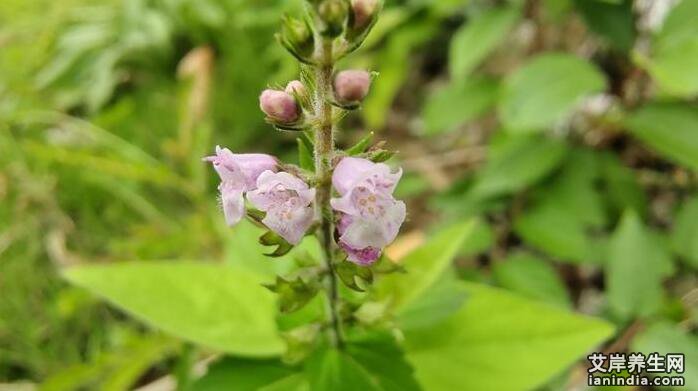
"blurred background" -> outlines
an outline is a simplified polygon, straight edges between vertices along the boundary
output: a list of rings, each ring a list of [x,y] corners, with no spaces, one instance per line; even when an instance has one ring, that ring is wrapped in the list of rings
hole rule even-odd
[[[459,252],[456,265],[462,279],[486,282],[550,304],[609,319],[621,330],[615,349],[666,349],[687,354],[687,387],[698,387],[698,278],[698,104],[698,0],[390,0],[364,48],[341,66],[371,69],[380,73],[364,106],[345,121],[338,143],[347,147],[370,131],[399,153],[393,162],[406,170],[396,194],[408,203],[409,218],[389,255],[396,258],[420,244],[431,230],[474,216],[479,220],[478,231]],[[215,174],[200,160],[218,143],[236,151],[272,153],[294,163],[297,145],[294,134],[277,132],[264,122],[257,100],[260,90],[297,78],[297,65],[273,39],[283,13],[299,13],[301,0],[3,0],[0,4],[0,389],[121,390],[147,386],[189,364],[192,348],[149,330],[60,278],[60,267],[78,263],[162,259],[187,259],[223,262],[240,255],[239,244],[249,239],[226,228],[216,203]],[[571,375],[565,374],[544,389],[568,390]]]

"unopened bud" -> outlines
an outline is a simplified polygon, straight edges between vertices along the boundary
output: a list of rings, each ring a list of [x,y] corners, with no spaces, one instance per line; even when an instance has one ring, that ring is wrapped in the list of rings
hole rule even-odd
[[[311,56],[314,50],[314,40],[312,31],[306,22],[292,17],[285,17],[282,26],[282,30],[281,34],[282,44],[296,56],[300,59],[304,59]]]
[[[368,71],[357,70],[346,70],[338,73],[334,80],[335,97],[341,102],[355,102],[363,100],[368,93],[371,81],[371,77]]]
[[[268,117],[281,123],[286,123],[286,124],[294,122],[299,118],[299,107],[294,97],[289,93],[282,91],[270,89],[265,89],[260,96],[260,108]]]
[[[285,89],[285,92],[289,94],[293,95],[294,93],[299,96],[304,96],[306,93],[306,89],[305,87],[300,81],[296,80],[291,80],[287,85]]]
[[[342,0],[325,0],[318,6],[318,13],[325,26],[322,32],[325,36],[334,37],[339,36],[343,31],[345,22],[347,15],[346,3]]]
[[[378,0],[351,0],[351,4],[353,15],[353,28],[358,29],[362,28],[368,25],[371,21],[376,11],[378,3]]]

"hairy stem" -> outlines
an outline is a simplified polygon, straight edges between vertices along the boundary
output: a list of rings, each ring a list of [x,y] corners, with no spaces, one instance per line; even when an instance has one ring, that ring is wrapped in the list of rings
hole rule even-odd
[[[319,56],[321,60],[315,68],[316,89],[315,94],[315,113],[318,123],[315,130],[314,151],[317,182],[315,206],[317,216],[321,217],[321,223],[318,236],[323,252],[323,259],[328,269],[328,276],[326,280],[326,287],[329,306],[328,310],[330,326],[329,331],[330,343],[337,348],[342,346],[341,320],[338,313],[339,296],[337,278],[333,264],[334,247],[333,242],[333,213],[330,205],[331,189],[331,163],[334,152],[334,129],[330,99],[332,92],[332,76],[333,70],[332,41],[324,39],[320,48]]]

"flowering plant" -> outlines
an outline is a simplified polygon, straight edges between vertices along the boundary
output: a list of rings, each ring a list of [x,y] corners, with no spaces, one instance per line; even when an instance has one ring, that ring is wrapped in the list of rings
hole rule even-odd
[[[286,17],[277,39],[300,64],[300,77],[281,88],[267,88],[259,95],[259,106],[270,125],[298,136],[299,165],[290,164],[265,153],[240,153],[221,146],[203,160],[212,165],[220,180],[218,187],[223,215],[215,218],[235,230],[230,242],[232,266],[185,262],[148,262],[71,268],[66,274],[72,282],[88,287],[140,319],[202,348],[202,352],[224,353],[201,378],[191,383],[189,367],[179,379],[182,387],[190,384],[193,389],[294,390],[424,390],[461,389],[464,384],[473,389],[529,390],[559,372],[613,331],[607,323],[579,316],[478,284],[459,281],[449,267],[455,255],[476,230],[474,219],[442,230],[396,262],[386,255],[386,248],[395,240],[407,216],[407,207],[394,193],[403,174],[382,142],[372,144],[372,133],[344,151],[334,145],[340,121],[348,111],[359,109],[377,75],[362,69],[336,70],[337,62],[359,48],[375,24],[382,6],[381,0],[306,0],[303,18]],[[526,366],[519,370],[520,383],[499,374],[512,372],[502,357],[524,364],[532,354],[548,366]],[[479,190],[484,194],[512,184],[499,182]],[[256,258],[257,242],[273,260]],[[482,368],[489,370],[479,379],[464,375]]]

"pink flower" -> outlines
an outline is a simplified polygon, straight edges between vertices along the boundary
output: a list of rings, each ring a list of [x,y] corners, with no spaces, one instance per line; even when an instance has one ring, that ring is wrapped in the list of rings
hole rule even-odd
[[[244,202],[243,193],[257,188],[257,178],[266,170],[276,170],[277,162],[274,157],[264,154],[234,154],[229,149],[216,146],[216,155],[205,157],[204,161],[212,162],[214,168],[217,172],[221,180],[219,189],[226,222],[229,226],[233,226],[240,221],[244,214]]]
[[[331,199],[331,206],[340,213],[338,228],[339,238],[339,244],[347,253],[350,261],[364,265],[370,264],[378,258],[382,249],[394,240],[406,216],[406,210],[404,202],[395,200],[392,194],[402,174],[401,170],[393,174],[389,167],[382,163],[374,163],[366,159],[346,157],[339,162],[333,174],[332,181],[335,188],[341,197]]]
[[[313,221],[314,214],[312,206],[312,202],[315,196],[315,189],[309,189],[307,184],[300,179],[286,172],[279,172],[265,171],[257,179],[257,189],[248,193],[247,198],[249,202],[259,209],[267,213],[262,221],[267,227],[278,234],[291,244],[298,244]]]

